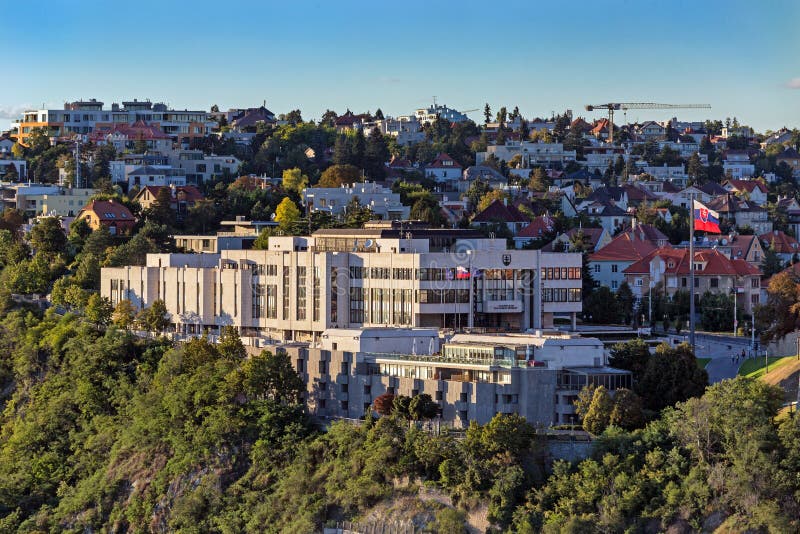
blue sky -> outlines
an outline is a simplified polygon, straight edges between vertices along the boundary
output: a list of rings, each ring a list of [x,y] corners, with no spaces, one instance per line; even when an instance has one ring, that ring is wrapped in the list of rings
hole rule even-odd
[[[736,117],[759,130],[800,125],[800,1],[656,1],[652,0],[459,2],[423,1],[268,1],[144,0],[115,7],[115,2],[51,0],[47,2],[3,2],[0,19],[0,48],[4,53],[0,91],[0,129],[24,107],[60,107],[65,100],[94,97],[108,103],[136,97],[166,102],[178,108],[203,109],[254,106],[265,100],[275,114],[299,107],[305,117],[317,119],[326,109],[364,111],[380,108],[390,115],[406,114],[436,100],[461,109],[518,105],[525,116],[534,117],[571,109],[590,118],[600,118],[600,112],[584,113],[583,105],[614,101],[644,101],[712,104],[712,110],[677,113],[683,119]],[[669,119],[669,112],[633,112],[627,119]]]

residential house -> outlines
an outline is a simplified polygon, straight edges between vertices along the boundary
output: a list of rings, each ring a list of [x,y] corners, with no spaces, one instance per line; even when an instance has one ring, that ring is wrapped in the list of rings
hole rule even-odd
[[[148,123],[143,120],[139,120],[132,124],[123,123],[119,124],[97,125],[92,133],[88,135],[88,140],[98,145],[112,145],[118,153],[128,151],[134,151],[137,146],[143,143],[148,151],[163,152],[172,149],[173,139],[158,126]]]
[[[749,153],[746,151],[739,151],[729,150],[723,162],[723,171],[726,176],[733,179],[739,179],[752,177],[755,171],[755,167],[751,162]]]
[[[623,184],[621,187],[625,192],[627,199],[628,206],[637,207],[642,204],[651,204],[661,199],[660,197],[644,187],[640,187],[638,182],[629,183]]]
[[[532,221],[516,207],[505,199],[502,200],[496,199],[488,206],[472,218],[471,225],[486,228],[498,223],[503,224],[508,228],[512,235],[516,236],[520,231]]]
[[[236,132],[240,132],[255,133],[259,125],[266,126],[271,126],[277,123],[275,115],[269,110],[263,106],[255,108],[229,110],[227,117],[229,123],[232,130]]]
[[[167,153],[169,165],[174,169],[176,173],[185,175],[187,184],[200,185],[217,177],[225,175],[236,176],[241,165],[241,160],[234,156],[230,155],[219,156],[214,154],[207,155],[202,150],[175,150]]]
[[[764,250],[758,237],[754,235],[744,235],[733,233],[718,236],[710,235],[696,236],[695,242],[694,246],[695,250],[710,249],[716,249],[725,255],[730,259],[740,259],[745,261],[754,267],[760,268],[764,255]],[[678,247],[684,248],[688,248],[689,244],[688,240],[681,243]]]
[[[655,140],[662,139],[666,134],[666,128],[660,124],[654,121],[647,121],[637,127],[636,131],[637,135],[644,141]]]
[[[554,240],[542,247],[542,251],[562,251],[575,252],[580,251],[595,252],[610,243],[612,239],[611,235],[603,228],[573,228],[566,232],[559,234]]]
[[[133,169],[127,173],[127,183],[129,190],[135,187],[154,186],[182,186],[186,185],[186,176],[182,171],[175,169],[170,166],[142,166]]]
[[[796,177],[800,176],[800,153],[793,147],[786,147],[783,151],[776,156],[776,165],[783,163],[787,164],[788,166],[792,168],[793,174]]]
[[[768,190],[765,184],[758,180],[752,180],[730,179],[721,184],[726,191],[734,193],[742,197],[746,198],[762,207],[766,205]]]
[[[765,249],[773,249],[778,255],[784,263],[796,263],[800,250],[798,250],[798,241],[794,238],[779,230],[774,231],[757,236]]]
[[[484,161],[492,154],[501,161],[509,162],[518,154],[521,159],[521,165],[516,169],[511,169],[516,175],[527,177],[534,166],[553,167],[564,167],[568,162],[576,160],[576,150],[565,150],[562,143],[548,143],[524,141],[509,141],[500,145],[489,145],[486,151],[476,153],[476,164],[480,165]]]
[[[183,186],[146,186],[141,189],[134,199],[145,209],[149,209],[154,205],[162,188],[169,187],[170,195],[170,207],[176,215],[177,220],[181,221],[185,220],[190,209],[198,202],[204,199],[202,193],[195,187],[191,185]]]
[[[584,210],[589,205],[598,202],[611,204],[617,206],[623,210],[627,210],[629,205],[629,201],[626,188],[622,187],[603,186],[595,189],[582,201],[576,206],[579,211]]]
[[[127,207],[117,201],[112,200],[93,200],[89,202],[82,208],[78,214],[77,219],[84,219],[94,231],[102,226],[106,227],[112,235],[124,234],[129,232],[133,228],[136,223],[136,219]]]
[[[456,110],[440,104],[435,104],[426,108],[422,108],[415,110],[414,117],[422,124],[426,124],[435,122],[439,118],[446,120],[452,123],[466,122],[470,120],[467,115]]]
[[[491,167],[483,165],[474,165],[466,168],[463,172],[462,180],[459,182],[458,189],[461,192],[465,192],[475,181],[479,180],[485,183],[494,189],[502,189],[508,186],[508,180],[503,174]]]
[[[760,302],[761,282],[761,270],[740,259],[730,259],[716,249],[707,249],[694,251],[695,276],[694,293],[698,302],[705,292],[729,294],[736,288],[739,300],[745,313],[752,314],[755,305]],[[647,256],[626,268],[624,272],[625,279],[631,287],[638,305],[647,294],[652,282],[657,289],[665,292],[670,298],[678,291],[690,291],[690,275],[689,250],[684,248],[663,247],[652,251]]]
[[[589,256],[589,269],[595,281],[604,286],[616,291],[624,280],[624,270],[635,262],[639,261],[652,251],[660,247],[668,246],[668,237],[653,226],[637,224],[616,236],[606,245]]]
[[[589,218],[599,220],[601,226],[613,235],[621,228],[628,226],[633,217],[631,213],[608,201],[597,201],[586,205],[580,212],[585,213]]]
[[[716,197],[707,204],[708,208],[719,213],[721,223],[726,223],[734,226],[739,229],[751,228],[757,236],[772,231],[772,222],[769,218],[767,210],[756,203],[746,199],[741,199],[730,193],[727,193]]]
[[[768,137],[762,141],[760,145],[762,150],[766,149],[769,146],[776,144],[782,145],[790,142],[792,138],[792,131],[784,127],[779,130]]]
[[[515,248],[520,249],[533,242],[540,242],[550,237],[554,229],[554,222],[548,213],[534,218],[532,222],[520,230],[514,238]]]
[[[583,147],[585,162],[580,162],[585,166],[588,171],[593,173],[596,170],[602,173],[611,165],[615,164],[618,157],[622,157],[626,162],[629,156],[626,153],[624,147],[618,146],[613,146],[602,145],[598,146]]]
[[[800,204],[795,198],[786,196],[788,197],[779,197],[776,203],[777,209],[781,212],[786,213],[788,226],[791,233],[795,236],[800,236]]]
[[[428,164],[425,168],[425,175],[440,183],[458,181],[462,175],[462,167],[451,157],[445,153],[439,153],[432,163]]]

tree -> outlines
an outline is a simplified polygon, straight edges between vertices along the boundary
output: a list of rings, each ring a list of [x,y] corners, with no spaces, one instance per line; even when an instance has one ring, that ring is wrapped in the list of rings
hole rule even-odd
[[[491,119],[491,109],[488,103],[486,103],[484,108],[484,112],[485,124],[488,124]]]
[[[764,256],[761,265],[762,272],[764,277],[771,277],[784,269],[783,262],[776,250],[774,240],[773,240],[764,252]]]
[[[614,405],[610,395],[604,386],[599,386],[594,391],[591,404],[586,414],[583,419],[583,428],[588,432],[595,435],[599,435],[606,429],[609,424]]]
[[[381,109],[379,107],[374,114],[374,119],[377,120],[384,120],[385,118],[383,113]]]
[[[620,320],[620,314],[614,293],[606,286],[601,286],[588,293],[588,295],[584,294],[584,314],[591,322],[603,324],[616,323]]]
[[[160,333],[166,330],[170,323],[169,315],[164,301],[160,299],[154,301],[150,307],[142,309],[137,316],[137,320],[142,327],[146,330],[153,333]]]
[[[359,169],[353,165],[349,164],[341,165],[337,164],[330,167],[323,172],[317,185],[319,187],[332,187],[337,188],[345,184],[357,183],[363,181]]]
[[[532,191],[541,192],[546,192],[549,187],[549,179],[545,170],[541,167],[536,167],[531,173],[529,187]]]
[[[260,233],[253,243],[253,248],[257,250],[268,250],[269,240],[272,234],[272,230],[269,228],[264,228]]]
[[[130,300],[124,299],[119,302],[114,309],[112,315],[112,321],[115,326],[127,330],[134,324],[136,313],[136,309]]]
[[[266,399],[286,405],[296,405],[301,402],[306,386],[292,365],[289,357],[283,350],[274,354],[264,349],[261,353],[246,360],[242,367],[242,384],[246,397],[253,399]]]
[[[634,381],[638,381],[644,373],[651,356],[648,344],[643,340],[639,338],[630,341],[613,345],[610,351],[609,366],[630,371],[631,371]]]
[[[36,222],[31,229],[29,239],[32,246],[37,252],[41,252],[45,254],[59,254],[65,252],[66,248],[67,240],[66,234],[62,228],[60,219],[57,217],[40,217]]]
[[[688,399],[702,395],[708,383],[708,373],[699,367],[691,347],[685,343],[673,348],[666,344],[662,344],[657,347],[655,355],[650,358],[641,379],[636,384],[635,390],[644,400],[644,404],[646,408],[657,411]]]
[[[687,174],[692,178],[694,183],[699,184],[705,182],[705,166],[702,165],[699,155],[697,153],[693,153],[690,157],[687,163]]]
[[[194,205],[189,208],[185,223],[189,230],[204,234],[215,226],[215,222],[217,218],[217,208],[213,200],[198,200]]]
[[[15,159],[20,159],[24,157],[24,147],[17,140],[12,147],[12,155],[13,155]]]
[[[386,416],[391,415],[394,408],[395,395],[389,393],[385,393],[380,395],[373,400],[373,410],[377,413],[381,415]]]
[[[246,350],[235,327],[231,325],[227,325],[222,327],[220,336],[218,341],[217,348],[221,356],[229,360],[235,361],[245,359],[247,355]]]
[[[625,388],[621,388],[614,391],[613,408],[609,418],[609,424],[628,430],[632,430],[641,427],[644,423],[644,418],[641,398],[637,394],[630,390]]]
[[[289,197],[285,197],[277,207],[275,211],[275,221],[279,223],[280,228],[285,231],[289,230],[293,224],[297,222],[300,218],[300,211],[294,203]]]
[[[87,302],[84,313],[87,320],[99,326],[105,326],[109,324],[113,311],[110,300],[108,298],[100,296],[98,293],[92,293]]]
[[[300,169],[295,167],[295,168],[283,170],[282,179],[282,185],[285,191],[292,191],[301,194],[303,190],[308,186],[309,181],[307,176],[303,174]]]
[[[165,225],[168,227],[174,225],[175,214],[171,206],[173,200],[171,188],[166,186],[161,186],[158,191],[155,200],[148,211],[147,215],[147,219],[159,225]]]
[[[440,227],[444,222],[444,218],[441,212],[441,208],[438,202],[433,195],[426,195],[419,198],[412,206],[410,212],[410,218],[413,220],[419,220],[424,221],[434,227]]]
[[[414,396],[411,400],[409,406],[409,414],[412,420],[419,421],[421,420],[432,419],[439,414],[439,405],[432,398],[429,394],[423,394],[425,393]]]
[[[755,313],[757,326],[762,333],[761,337],[764,342],[781,339],[789,333],[800,327],[800,284],[791,272],[782,272],[772,277],[767,288],[767,301],[764,305],[757,308]]]
[[[383,180],[386,175],[386,170],[385,163],[390,159],[390,153],[383,135],[377,127],[374,127],[366,141],[363,164],[367,175],[374,181]]]
[[[619,305],[619,311],[621,315],[622,322],[625,324],[630,324],[633,319],[634,311],[634,295],[627,281],[623,281],[618,288],[616,295],[616,299]]]

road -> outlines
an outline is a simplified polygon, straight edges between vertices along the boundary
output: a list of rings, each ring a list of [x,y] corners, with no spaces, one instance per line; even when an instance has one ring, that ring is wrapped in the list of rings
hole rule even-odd
[[[709,383],[713,384],[722,380],[735,377],[742,361],[741,357],[732,360],[731,356],[740,355],[743,349],[749,351],[750,339],[748,338],[725,336],[714,336],[706,334],[696,334],[696,357],[701,358],[711,358],[706,367],[709,377]]]

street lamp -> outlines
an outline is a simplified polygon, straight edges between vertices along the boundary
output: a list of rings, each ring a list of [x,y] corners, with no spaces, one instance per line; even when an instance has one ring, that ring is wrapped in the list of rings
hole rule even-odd
[[[738,337],[738,332],[737,309],[737,297],[738,289],[735,285],[735,280],[733,286],[730,291],[733,293],[734,299],[734,303],[733,312],[734,318],[733,323],[734,337]]]
[[[648,309],[648,320],[651,325],[653,324],[652,321],[652,290],[655,284],[652,280],[649,283]]]

